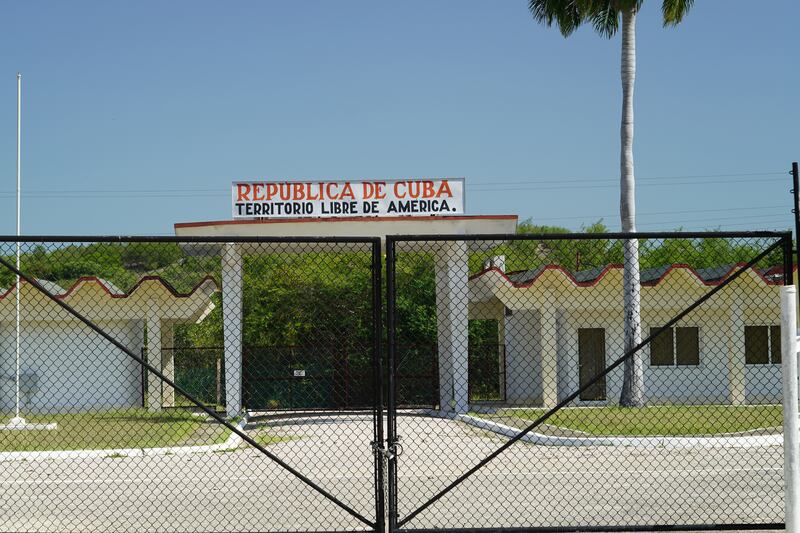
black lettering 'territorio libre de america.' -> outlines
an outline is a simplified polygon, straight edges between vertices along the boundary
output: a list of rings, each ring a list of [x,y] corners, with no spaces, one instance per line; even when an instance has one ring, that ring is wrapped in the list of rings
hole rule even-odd
[[[377,206],[365,213],[360,212],[361,202],[347,201],[345,202],[325,202],[319,203],[319,212],[315,212],[315,202],[236,202],[234,206],[238,216],[251,217],[301,216],[357,215],[364,214],[373,216],[383,214],[375,210]],[[410,200],[391,200],[386,205],[385,214],[428,214],[457,212],[456,208],[450,206],[446,200],[429,200],[414,199]]]

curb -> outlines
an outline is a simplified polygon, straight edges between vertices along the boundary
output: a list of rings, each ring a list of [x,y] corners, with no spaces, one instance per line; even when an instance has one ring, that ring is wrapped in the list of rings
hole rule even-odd
[[[560,437],[531,432],[522,436],[520,440],[537,445],[552,446],[612,446],[645,447],[686,448],[752,448],[770,446],[783,446],[783,434],[767,435],[735,436],[713,437],[671,437],[665,436],[643,437]],[[519,429],[492,421],[485,420],[469,415],[447,414],[439,414],[439,418],[446,418],[462,422],[471,426],[511,438],[515,437],[521,433]]]

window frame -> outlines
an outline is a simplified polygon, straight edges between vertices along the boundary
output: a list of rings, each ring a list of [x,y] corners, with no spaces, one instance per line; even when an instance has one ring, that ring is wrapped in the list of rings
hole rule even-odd
[[[652,342],[649,346],[650,351],[648,365],[653,368],[696,368],[702,366],[702,356],[701,327],[694,325],[688,325],[684,326],[673,326],[664,331],[662,335],[669,333],[672,344],[672,361],[668,364],[652,364]],[[697,362],[692,364],[678,363],[678,349],[677,334],[679,329],[691,329],[696,330]],[[660,329],[660,327],[650,327],[650,335],[654,334],[654,330]]]
[[[744,336],[745,342],[744,346],[745,354],[745,365],[754,367],[763,366],[776,366],[782,364],[782,354],[780,346],[780,338],[781,336],[779,324],[765,324],[748,324],[744,326]],[[764,328],[766,331],[766,362],[747,362],[747,334],[748,328]],[[775,337],[777,334],[777,340]]]

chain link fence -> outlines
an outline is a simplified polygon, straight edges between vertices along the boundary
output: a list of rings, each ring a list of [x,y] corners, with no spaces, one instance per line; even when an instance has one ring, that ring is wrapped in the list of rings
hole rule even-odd
[[[462,238],[388,237],[386,241],[386,306],[383,302],[381,242],[377,239],[43,238],[0,242],[0,529],[32,531],[383,531],[386,510],[390,530],[748,528],[783,527],[779,286],[792,282],[791,236],[775,233],[678,234],[503,235]]]
[[[565,235],[389,238],[387,249],[390,357],[389,446],[395,453],[390,466],[390,524],[400,530],[652,529],[682,527],[783,527],[780,319],[779,286],[792,282],[791,236],[771,233],[713,234]],[[407,400],[418,396],[420,381],[403,376],[406,366],[437,369],[434,391],[425,410]],[[423,352],[404,348],[412,341],[435,347]]]
[[[379,404],[380,300],[380,253],[377,239],[289,239],[42,239],[0,242],[0,529],[17,531],[374,531],[382,526],[380,479],[373,445],[382,435]],[[339,398],[334,383],[341,378],[327,362],[335,356],[351,362],[348,398]],[[259,379],[265,373],[292,381],[265,386]],[[356,415],[344,410],[352,402],[365,409]],[[291,370],[305,369],[306,377],[292,377]],[[303,346],[302,351],[282,350],[279,346]]]

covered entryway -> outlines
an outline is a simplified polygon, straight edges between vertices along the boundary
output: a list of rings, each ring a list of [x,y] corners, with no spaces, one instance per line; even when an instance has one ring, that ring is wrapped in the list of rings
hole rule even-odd
[[[270,348],[247,354],[243,329],[247,304],[257,306],[259,302],[243,302],[247,262],[268,261],[271,255],[308,252],[308,247],[303,248],[303,240],[314,241],[317,235],[326,235],[329,243],[368,236],[384,238],[391,235],[473,235],[512,234],[516,231],[517,215],[450,215],[446,216],[418,216],[233,220],[174,224],[177,237],[248,238],[292,239],[291,246],[263,245],[232,243],[220,246],[221,268],[226,414],[231,417],[239,416],[244,408],[250,409],[249,401],[259,408],[318,408],[359,403],[358,391],[341,389],[342,370],[348,363],[341,360],[346,356],[352,372],[356,355],[349,354],[346,343],[353,336],[346,330],[322,337],[316,336],[313,343],[286,355],[287,346],[267,342]],[[443,244],[431,258],[431,267],[435,272],[436,297],[435,305],[437,332],[438,403],[441,408],[466,414],[469,394],[468,365],[468,290],[463,281],[469,272],[467,247],[464,242],[453,241]],[[289,289],[292,275],[291,269],[284,273]],[[314,379],[320,380],[313,388],[303,385]],[[254,366],[244,366],[249,356]]]

